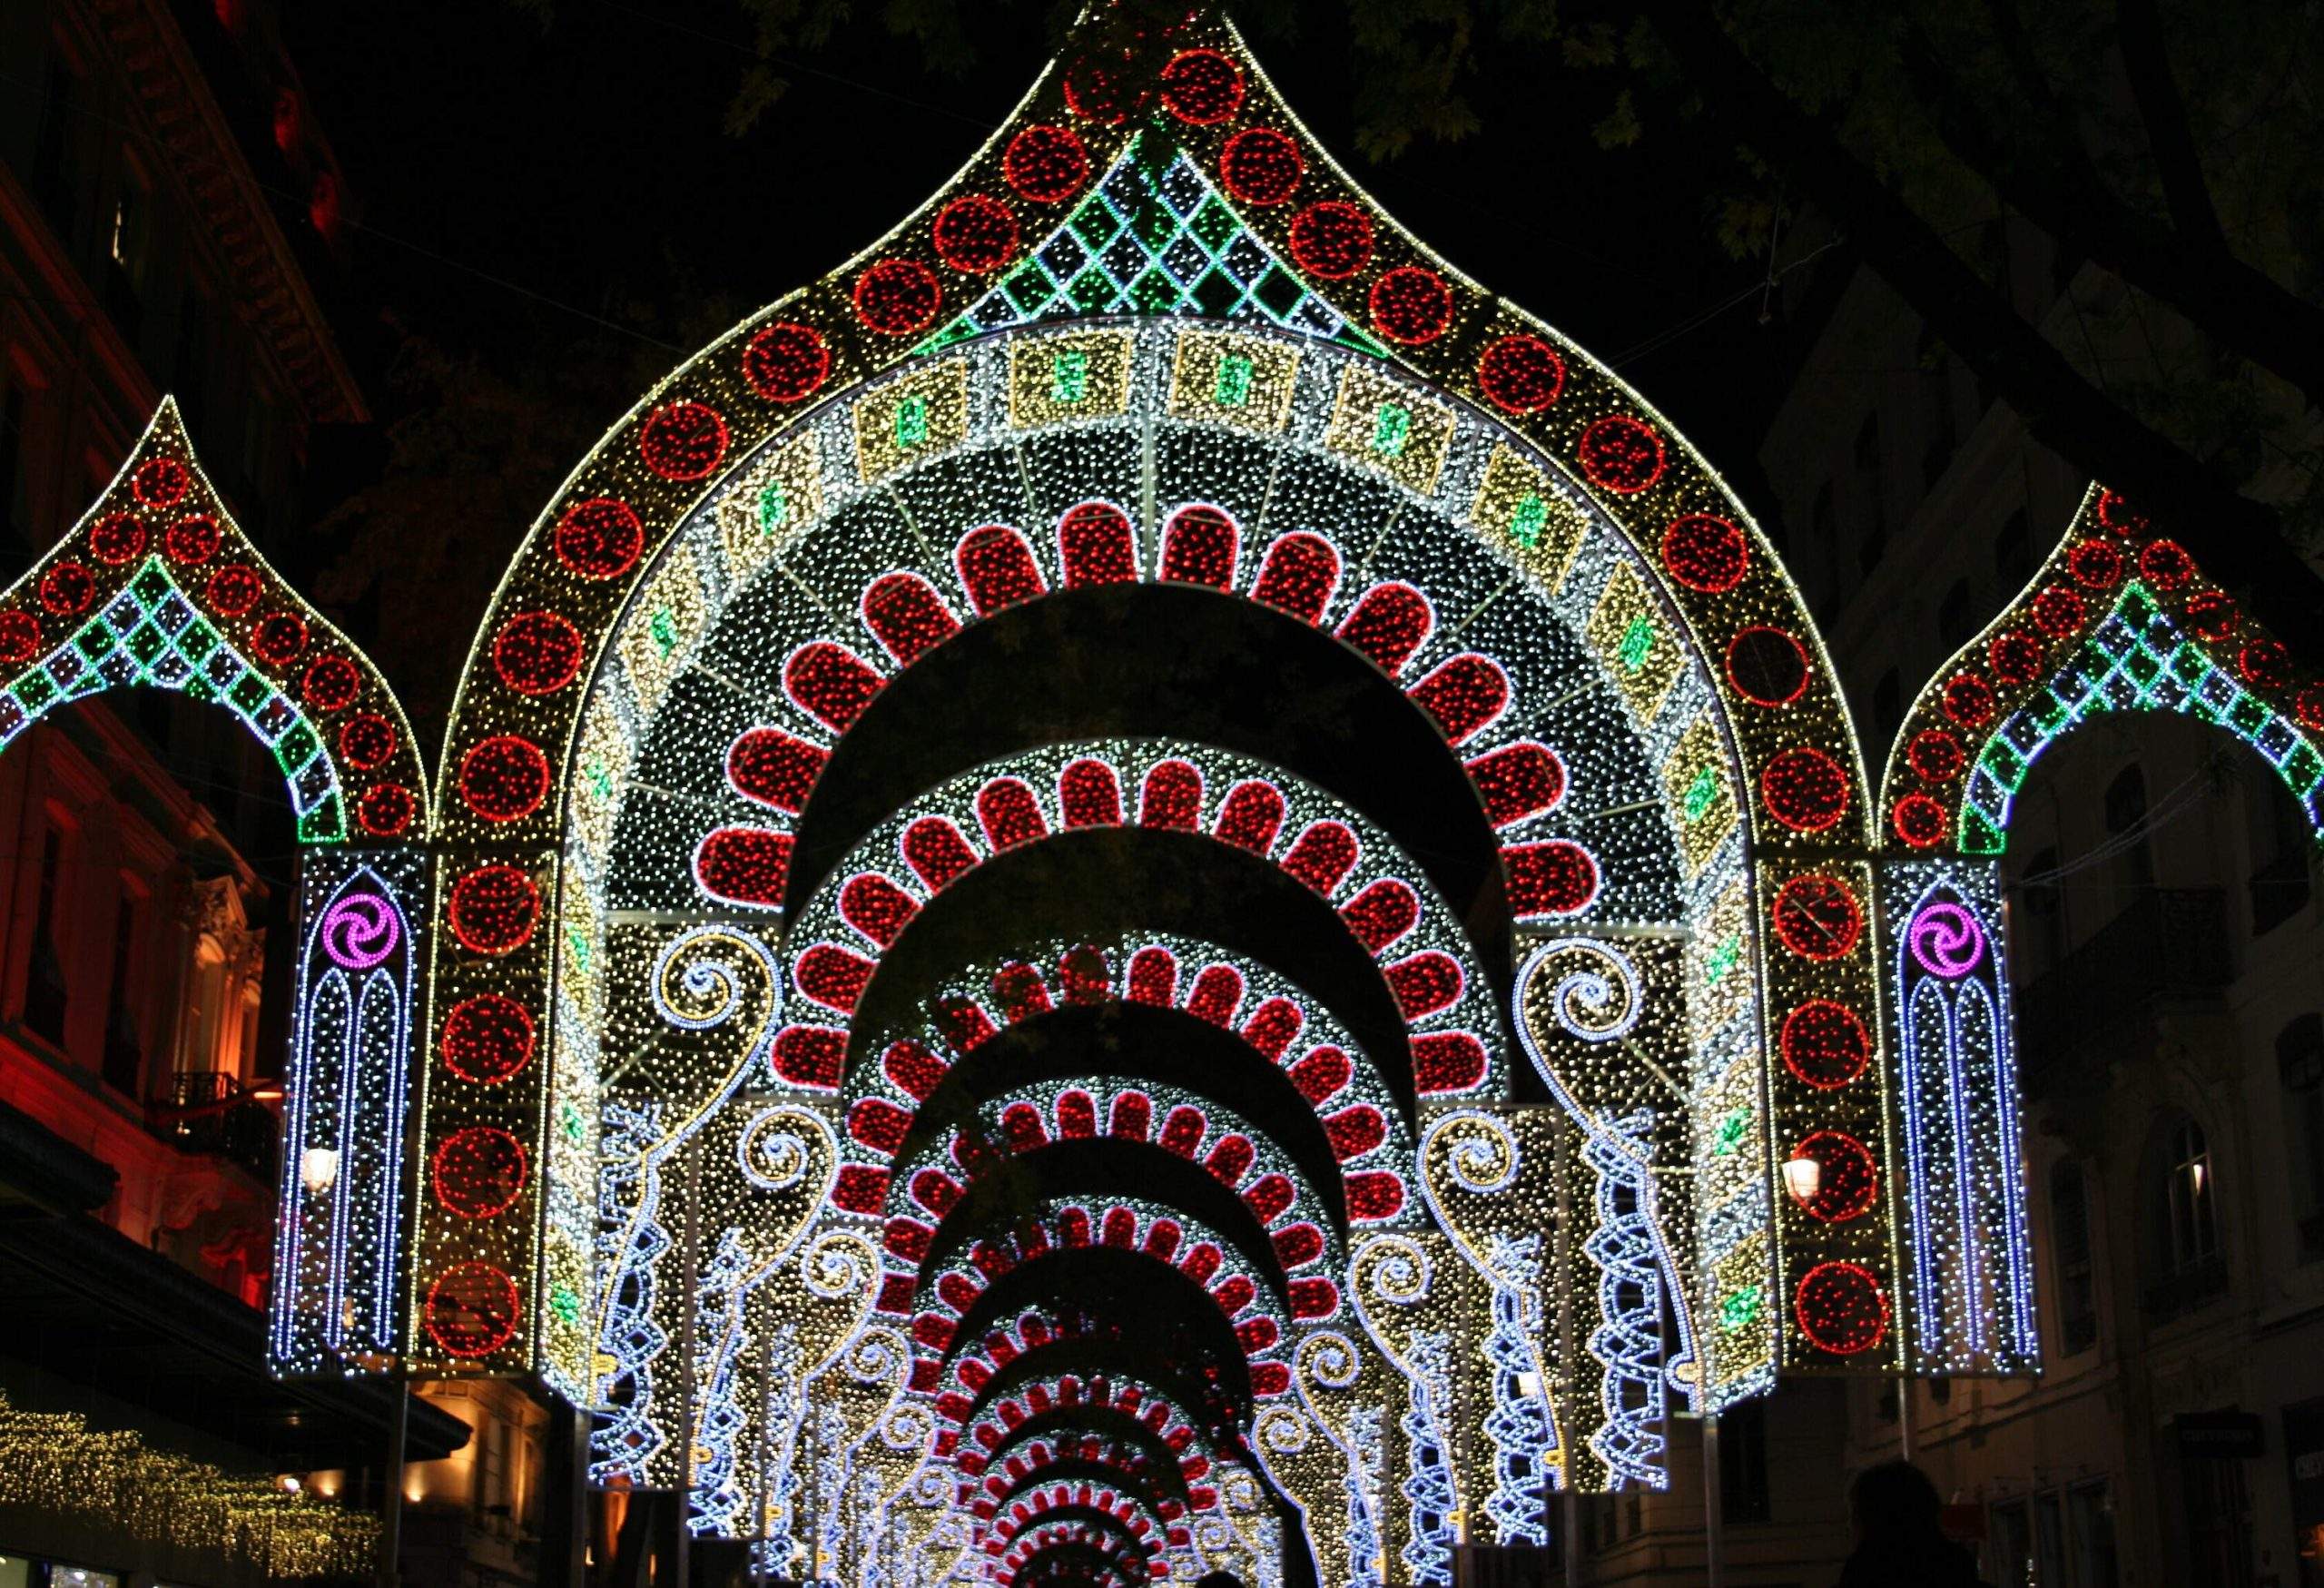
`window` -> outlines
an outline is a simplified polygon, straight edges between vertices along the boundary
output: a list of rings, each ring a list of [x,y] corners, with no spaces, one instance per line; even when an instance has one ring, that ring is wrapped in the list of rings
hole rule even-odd
[[[2052,1248],[2057,1297],[2058,1352],[2070,1357],[2092,1347],[2097,1337],[2097,1321],[2092,1236],[2085,1171],[2079,1161],[2068,1159],[2057,1163],[2051,1171],[2049,1189]]]
[[[125,340],[135,344],[143,319],[153,222],[151,196],[140,177],[125,168],[116,189],[108,224],[104,278],[106,308]]]
[[[2289,1022],[2278,1034],[2275,1046],[2283,1100],[2290,1185],[2299,1234],[2299,1253],[2302,1261],[2324,1257],[2324,1017],[2309,1012]]]
[[[134,1100],[141,1095],[143,1064],[143,1047],[136,1009],[137,982],[132,972],[140,917],[139,899],[124,888],[116,910],[111,971],[112,989],[103,1062],[103,1078],[110,1087]]]
[[[2104,817],[2108,839],[2124,841],[2108,845],[2121,854],[2122,881],[2130,887],[2152,887],[2154,882],[2152,857],[2145,829],[2148,812],[2147,790],[2142,772],[2136,764],[2124,768],[2109,785],[2104,797]]]
[[[2192,1118],[2182,1113],[2167,1118],[2158,1132],[2146,1166],[2143,1209],[2148,1269],[2144,1303],[2147,1314],[2160,1321],[2189,1312],[2225,1290],[2225,1267],[2218,1244],[2215,1210],[2216,1187],[2205,1132]]]
[[[80,168],[78,143],[79,120],[79,81],[62,56],[53,56],[49,63],[41,106],[33,171],[33,185],[35,198],[70,249],[75,240]]]
[[[2004,590],[2014,592],[2023,587],[2030,579],[2032,573],[2032,554],[2026,509],[2020,508],[2013,513],[1996,534],[1994,548],[1996,576]]]
[[[1990,1554],[1985,1573],[1998,1588],[2028,1588],[2032,1582],[2032,1545],[2026,1504],[2022,1499],[1991,1506],[1988,1544]]]
[[[2249,884],[2254,934],[2264,933],[2305,908],[2310,895],[2309,852],[2312,841],[2301,811],[2273,777],[2255,768],[2245,769],[2246,820],[2252,865]]]
[[[1937,616],[1937,625],[1940,642],[1950,650],[1955,649],[1970,636],[1972,623],[1972,593],[1968,580],[1955,579],[1940,601]]]
[[[2066,1500],[2069,1547],[2074,1588],[2118,1588],[2119,1572],[2116,1558],[2112,1504],[2105,1482],[2080,1485],[2067,1491]]]
[[[1718,1417],[1721,1521],[1728,1524],[1767,1523],[1771,1517],[1765,1400],[1753,1400],[1729,1408]]]
[[[24,1021],[28,1029],[58,1048],[64,1047],[68,992],[60,941],[64,837],[55,825],[48,825],[42,835],[33,941],[24,1010]]]

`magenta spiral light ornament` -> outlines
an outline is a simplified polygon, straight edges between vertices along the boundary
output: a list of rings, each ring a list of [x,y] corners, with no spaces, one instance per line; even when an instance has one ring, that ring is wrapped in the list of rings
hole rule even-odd
[[[1928,903],[1915,915],[1908,930],[1908,941],[1915,959],[1931,974],[1948,980],[1958,980],[1977,967],[1984,953],[1984,932],[1972,914],[1959,904],[1940,901]]]
[[[402,926],[394,906],[380,895],[357,893],[339,901],[325,916],[320,934],[326,952],[336,964],[349,970],[365,970],[381,962],[396,950],[402,934]]]

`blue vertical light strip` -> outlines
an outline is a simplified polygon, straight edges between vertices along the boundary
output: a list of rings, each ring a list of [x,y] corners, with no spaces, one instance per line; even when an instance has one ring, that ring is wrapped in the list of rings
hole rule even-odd
[[[1897,1100],[1906,1147],[1905,1196],[1911,1277],[1909,1361],[1915,1371],[1933,1374],[2009,1374],[2038,1369],[2039,1358],[2024,1178],[2022,1111],[1996,879],[1990,863],[1891,861],[1885,876],[1896,970]]]
[[[269,1336],[273,1371],[298,1376],[378,1371],[394,1348],[404,1262],[403,1222],[417,955],[412,942],[409,907],[424,883],[426,858],[415,851],[309,853],[302,873],[293,1021],[282,1126],[275,1274]]]

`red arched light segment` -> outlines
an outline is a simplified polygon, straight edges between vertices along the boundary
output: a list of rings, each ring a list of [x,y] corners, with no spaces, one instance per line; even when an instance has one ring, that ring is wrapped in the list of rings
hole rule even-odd
[[[1091,499],[1060,514],[1052,536],[1059,581],[1053,587],[1026,533],[1009,524],[987,524],[961,537],[951,556],[950,596],[922,572],[902,568],[873,577],[855,603],[875,650],[836,637],[810,642],[790,655],[781,675],[785,695],[813,726],[751,728],[729,749],[729,777],[739,793],[789,817],[801,814],[834,746],[820,734],[843,737],[895,676],[959,636],[965,625],[1062,589],[1139,578],[1133,522],[1121,507]],[[1334,635],[1399,685],[1454,747],[1468,744],[1502,719],[1513,703],[1509,676],[1494,659],[1473,651],[1445,657],[1415,681],[1402,679],[1403,668],[1436,629],[1436,610],[1424,592],[1393,580],[1373,583],[1347,605]],[[1319,628],[1331,614],[1348,560],[1327,538],[1306,530],[1285,534],[1268,545],[1245,583],[1239,525],[1223,508],[1193,502],[1165,515],[1158,578],[1216,589]],[[1564,793],[1565,768],[1554,751],[1529,741],[1492,750],[1466,763],[1494,826],[1504,827],[1552,808]],[[787,870],[770,863],[779,844],[738,836],[710,846],[710,875],[697,866],[697,882],[729,902],[777,908]],[[745,774],[781,745],[785,753],[758,778]],[[1096,825],[1078,804],[1062,825]],[[720,833],[783,832],[737,826]],[[1173,824],[1141,815],[1144,825]],[[736,864],[729,848],[751,857]]]

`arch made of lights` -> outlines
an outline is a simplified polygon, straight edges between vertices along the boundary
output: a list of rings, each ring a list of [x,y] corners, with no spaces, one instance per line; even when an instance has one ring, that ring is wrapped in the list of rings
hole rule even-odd
[[[814,644],[815,694],[836,678],[875,704],[891,683],[870,636],[842,637],[880,577],[915,574],[960,626],[1032,558],[1048,591],[1068,582],[1042,537],[1076,504],[1114,500],[1130,520],[1139,581],[1154,577],[1179,508],[1216,507],[1256,557],[1310,557],[1289,604],[1254,599],[1265,576],[1209,550],[1219,575],[1180,581],[1295,617],[1324,559],[1291,532],[1315,533],[1344,571],[1306,626],[1335,636],[1366,591],[1400,579],[1443,621],[1390,676],[1426,679],[1461,655],[1481,658],[1427,702],[1455,765],[1532,740],[1554,754],[1575,791],[1520,814],[1494,847],[1546,846],[1521,866],[1502,856],[1506,908],[1573,927],[1679,927],[1687,1017],[1661,1062],[1696,1083],[1690,1144],[1707,1288],[1722,1323],[1699,1368],[1710,1409],[1767,1387],[1776,1368],[1881,1367],[1882,1351],[1807,1326],[1797,1302],[1841,1251],[1883,1303],[1897,1283],[1892,1251],[1832,1234],[1779,1191],[1777,1143],[1820,1128],[1879,1139],[1884,1068],[1824,1083],[1833,1031],[1878,1025],[1871,934],[1801,950],[1783,932],[1809,877],[1870,908],[1864,775],[1826,656],[1796,591],[1734,498],[1636,394],[1546,327],[1451,271],[1374,206],[1296,123],[1223,20],[1188,20],[1168,77],[1118,104],[1104,64],[1076,45],[948,190],[862,258],[736,329],[628,415],[558,492],[509,569],[462,686],[438,786],[439,912],[430,1053],[480,999],[500,999],[539,1034],[542,1059],[490,1100],[536,1126],[543,1193],[466,1226],[424,1204],[413,1286],[428,1295],[488,1244],[513,1327],[456,1364],[415,1331],[419,1365],[527,1371],[580,1399],[598,1341],[555,1299],[592,1285],[602,1064],[635,1096],[654,1094],[684,1045],[641,1034],[616,991],[656,924],[784,901],[792,860],[781,804],[724,784],[734,746],[762,726],[831,751],[841,727],[766,691]],[[1189,473],[1249,438],[1365,511],[1324,525],[1286,523],[1226,475],[1137,492],[1114,481]],[[912,495],[940,460],[974,456],[1014,469],[1024,511],[965,507],[913,528]],[[704,657],[733,601],[760,599],[779,663],[722,700]],[[689,774],[727,814],[678,812],[638,759],[665,735],[719,745]],[[1562,875],[1547,847],[1574,833],[1620,861],[1571,912],[1530,909]],[[745,833],[714,875],[754,883],[710,901],[692,883],[701,841],[715,829]],[[478,1120],[469,1095],[431,1083],[424,1154]],[[794,978],[818,946],[867,959],[799,915],[779,949]],[[1554,732],[1561,699],[1530,679],[1562,666],[1590,732]],[[1211,261],[1200,281],[1171,273],[1155,228]],[[996,626],[1074,594],[994,602]],[[1147,251],[1133,281],[1098,256]],[[1505,1103],[1506,1071],[1492,1071],[1475,1100]],[[1060,277],[1068,242],[1097,263]],[[1463,765],[1489,817],[1497,792]]]
[[[2052,552],[2022,591],[1923,686],[1890,748],[1882,792],[1882,932],[1889,980],[1888,1046],[1903,1137],[1893,1181],[1911,1281],[1896,1313],[1871,1306],[1868,1287],[1844,1268],[1831,1272],[1810,1327],[1860,1336],[1893,1324],[1915,1370],[1933,1374],[2021,1373],[2040,1363],[2018,1121],[2021,1110],[1999,863],[2015,794],[2046,750],[2095,713],[2176,711],[2230,734],[2261,759],[2299,804],[2311,833],[2324,833],[2324,678],[2314,657],[2295,657],[2130,499],[2093,483]],[[1884,1188],[1867,1142],[1827,1129],[1801,1138],[1789,1150],[1821,1166],[1817,1216],[1837,1223],[1862,1218]]]

